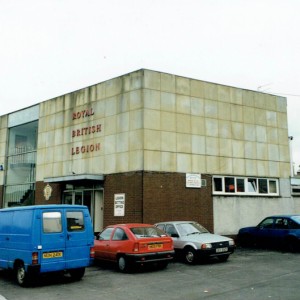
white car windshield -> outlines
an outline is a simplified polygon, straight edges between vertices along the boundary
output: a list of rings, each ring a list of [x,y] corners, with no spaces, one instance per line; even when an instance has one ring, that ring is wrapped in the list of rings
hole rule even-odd
[[[197,234],[208,233],[209,231],[201,225],[197,223],[179,223],[181,224],[177,224],[178,232],[179,230],[180,235],[186,235]]]

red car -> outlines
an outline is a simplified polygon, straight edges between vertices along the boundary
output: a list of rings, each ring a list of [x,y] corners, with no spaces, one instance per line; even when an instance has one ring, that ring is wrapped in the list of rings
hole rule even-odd
[[[133,224],[119,224],[106,227],[97,237],[94,244],[96,260],[102,260],[111,261],[116,263],[120,271],[125,272],[129,270],[136,265],[142,266],[148,264],[157,264],[158,267],[163,268],[167,267],[169,261],[173,259],[174,255],[173,240],[161,230],[153,225],[147,224],[141,224],[135,223]]]

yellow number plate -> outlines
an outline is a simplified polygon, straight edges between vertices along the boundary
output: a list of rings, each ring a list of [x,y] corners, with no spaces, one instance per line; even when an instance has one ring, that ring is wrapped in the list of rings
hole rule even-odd
[[[43,253],[43,258],[47,259],[48,258],[52,258],[63,257],[63,252],[59,251],[61,252],[51,252]]]
[[[149,250],[154,249],[162,249],[163,248],[163,244],[149,244],[148,247]]]

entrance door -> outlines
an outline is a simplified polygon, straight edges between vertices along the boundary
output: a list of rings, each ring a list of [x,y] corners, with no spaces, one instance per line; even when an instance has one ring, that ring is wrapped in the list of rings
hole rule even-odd
[[[78,205],[84,205],[88,207],[92,220],[93,224],[94,232],[100,232],[103,228],[103,190],[82,189],[84,190],[72,190],[64,191],[63,196],[63,203],[73,205],[77,204]]]

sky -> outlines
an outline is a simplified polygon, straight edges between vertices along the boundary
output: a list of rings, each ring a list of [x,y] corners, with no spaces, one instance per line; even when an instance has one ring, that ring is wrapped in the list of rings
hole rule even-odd
[[[164,72],[211,82],[283,96],[287,98],[289,136],[293,136],[291,143],[292,160],[297,172],[300,164],[300,127],[298,123],[300,108],[300,0],[93,0],[0,0],[0,116],[85,87],[143,68]]]

